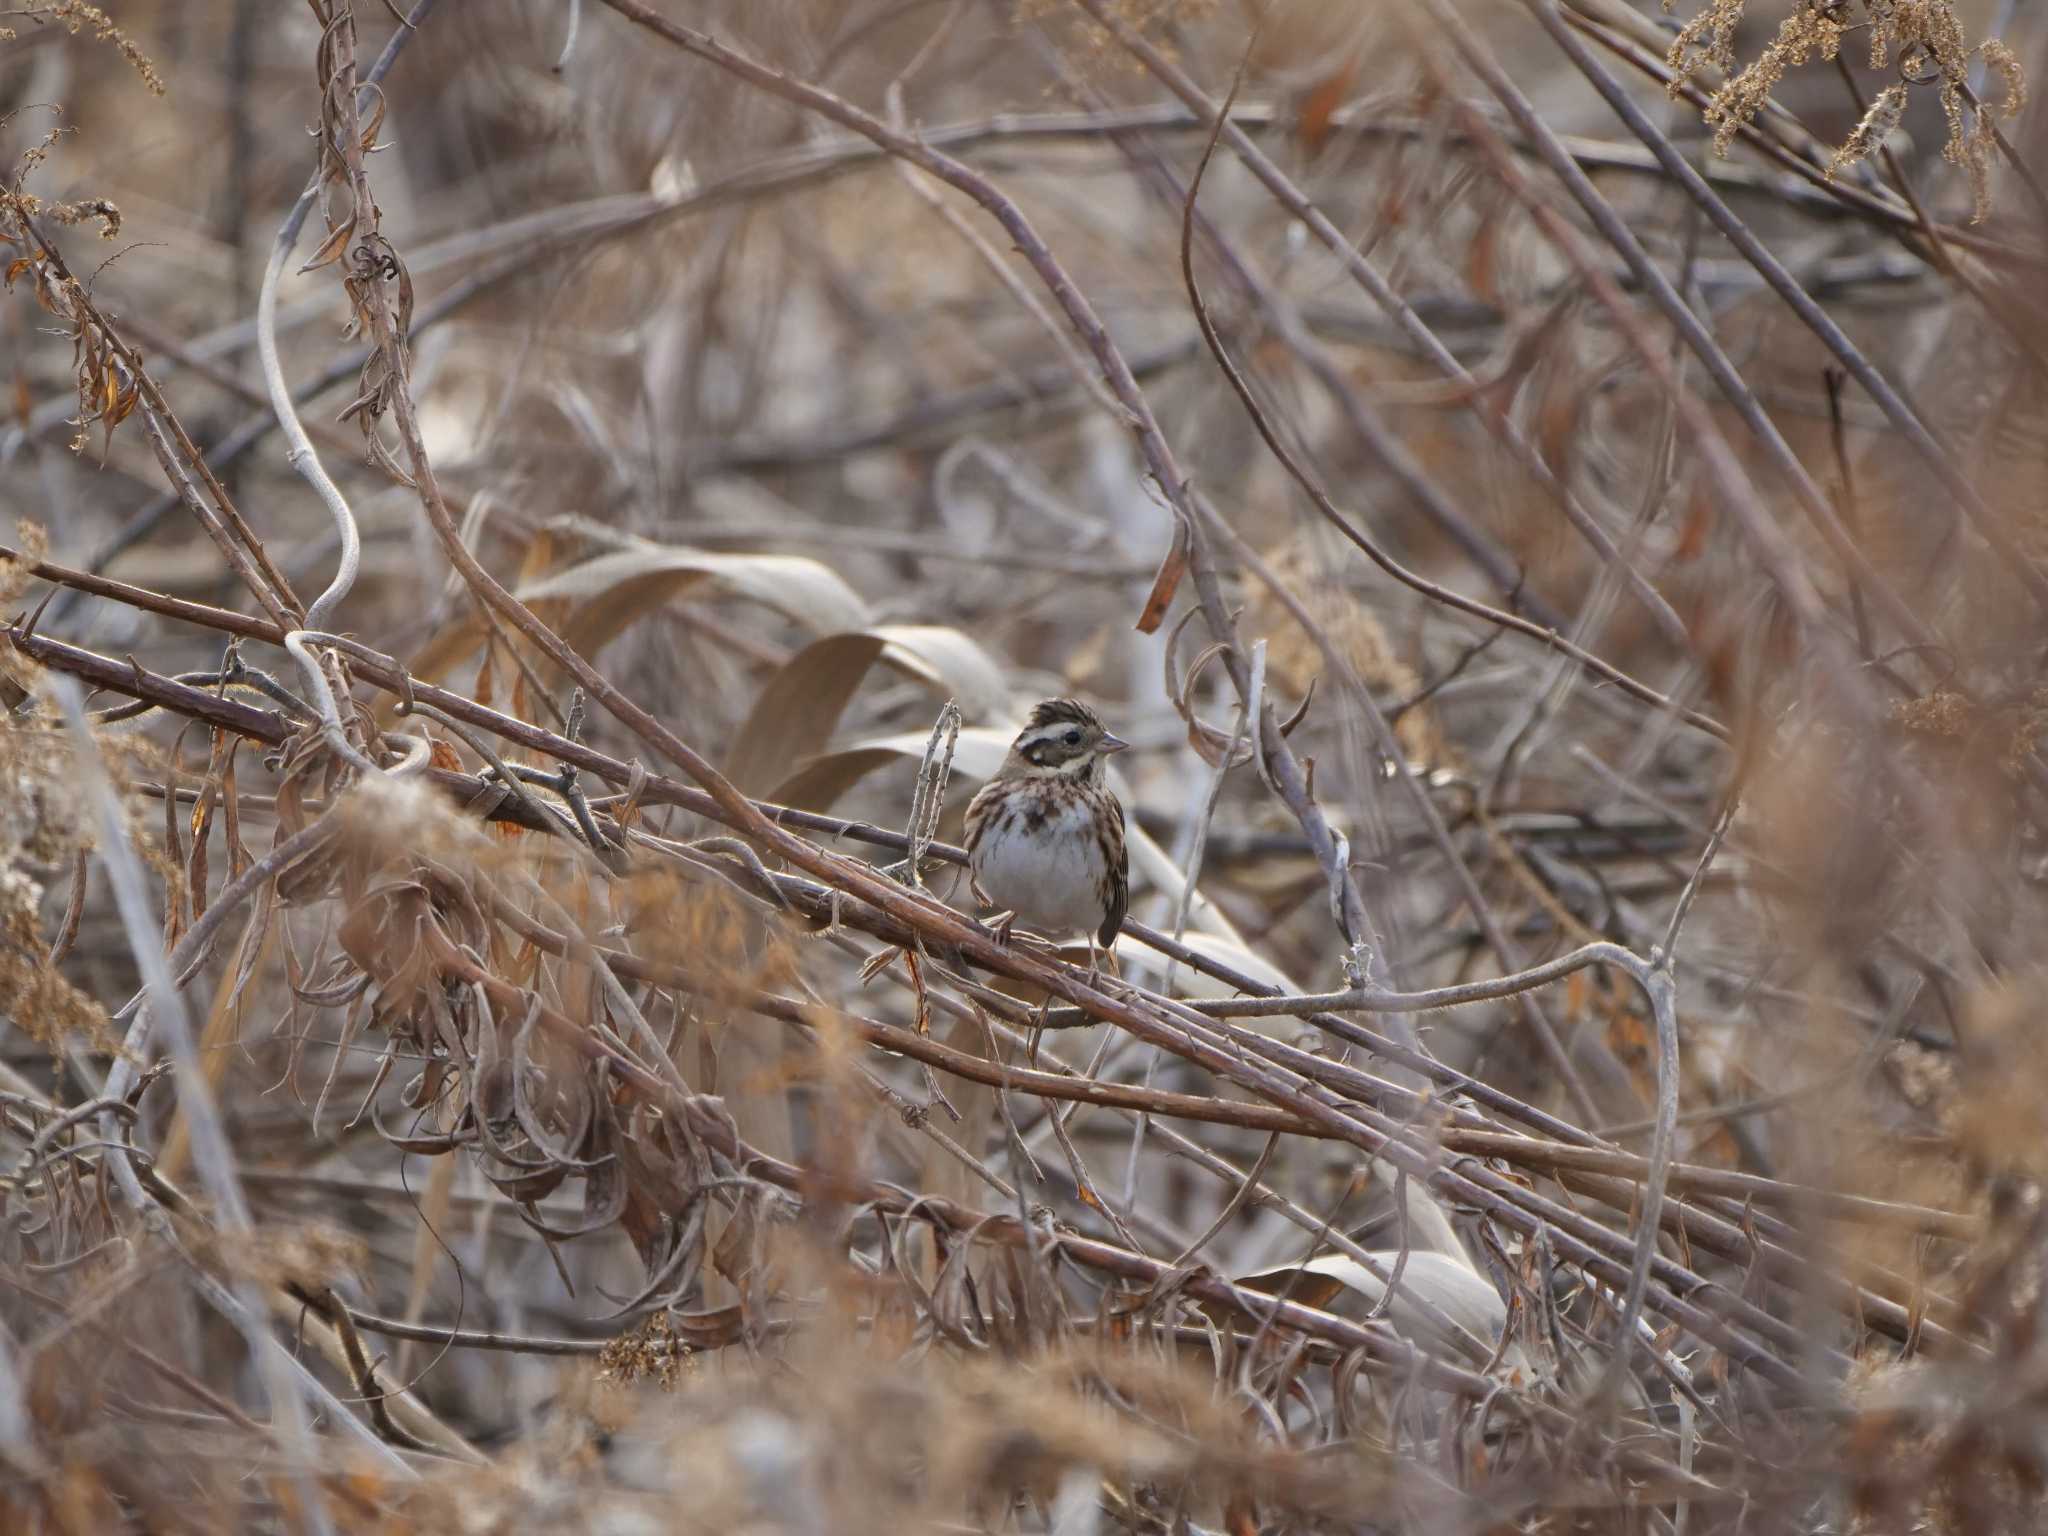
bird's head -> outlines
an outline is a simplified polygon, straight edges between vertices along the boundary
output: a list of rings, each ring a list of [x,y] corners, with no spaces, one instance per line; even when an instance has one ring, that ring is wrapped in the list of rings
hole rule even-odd
[[[1099,785],[1103,780],[1107,756],[1125,750],[1129,744],[1110,733],[1094,710],[1074,699],[1059,698],[1043,701],[1033,709],[1024,728],[1014,740],[1004,768],[1004,776],[1061,777]]]

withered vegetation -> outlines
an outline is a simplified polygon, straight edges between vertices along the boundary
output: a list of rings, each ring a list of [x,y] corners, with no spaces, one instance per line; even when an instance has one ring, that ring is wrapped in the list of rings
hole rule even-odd
[[[0,22],[0,1002],[0,1531],[940,1533],[2003,1532],[2044,1525],[2048,1114],[2048,285],[2040,8],[1985,0],[815,0],[499,0],[491,5],[23,0]],[[1035,701],[1085,696],[1123,737],[1133,905],[1111,963],[986,923],[961,868],[961,811]]]

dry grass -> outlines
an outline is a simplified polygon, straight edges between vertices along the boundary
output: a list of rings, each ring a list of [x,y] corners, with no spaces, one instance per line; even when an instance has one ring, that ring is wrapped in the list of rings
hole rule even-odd
[[[0,1530],[609,1532],[1984,1532],[2038,1529],[2044,1514],[2042,892],[2048,825],[2043,377],[2040,20],[1994,0],[1684,0],[1671,16],[1621,0],[674,4],[595,0],[383,7],[33,2],[0,15],[0,466],[0,940]],[[974,924],[959,816],[1035,699],[1085,694],[1126,738],[1133,905],[1113,976]]]

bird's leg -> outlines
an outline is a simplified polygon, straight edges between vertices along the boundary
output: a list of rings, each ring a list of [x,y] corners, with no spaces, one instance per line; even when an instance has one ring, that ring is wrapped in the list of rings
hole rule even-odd
[[[1096,939],[1092,934],[1088,938],[1090,961],[1088,979],[1091,986],[1100,987],[1105,974],[1119,982],[1122,978],[1116,963],[1114,948],[1099,946]]]
[[[1011,944],[1012,930],[1016,917],[1014,909],[996,914],[993,918],[983,920],[983,927],[989,930],[995,943],[1006,948]]]

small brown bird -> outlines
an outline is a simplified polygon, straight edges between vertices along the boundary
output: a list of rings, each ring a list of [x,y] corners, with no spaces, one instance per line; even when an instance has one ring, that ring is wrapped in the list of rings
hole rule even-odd
[[[974,796],[965,815],[965,837],[974,887],[987,903],[1009,910],[998,931],[1005,939],[1015,918],[1055,938],[1085,930],[1094,942],[1109,948],[1121,927],[1127,906],[1127,861],[1123,807],[1105,785],[1107,757],[1127,748],[1088,706],[1071,699],[1051,699],[1036,705],[997,774]]]

